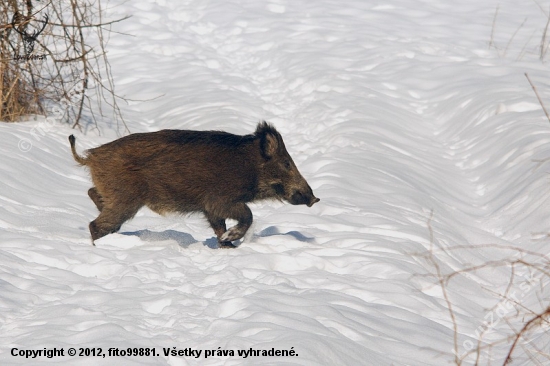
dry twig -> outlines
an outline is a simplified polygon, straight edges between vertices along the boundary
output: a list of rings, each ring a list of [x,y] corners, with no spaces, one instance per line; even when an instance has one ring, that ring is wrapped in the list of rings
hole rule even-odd
[[[550,122],[550,116],[535,86],[532,82],[528,75],[528,73],[525,73],[525,75],[527,79],[535,93],[541,106],[543,110],[546,115],[547,118]]]

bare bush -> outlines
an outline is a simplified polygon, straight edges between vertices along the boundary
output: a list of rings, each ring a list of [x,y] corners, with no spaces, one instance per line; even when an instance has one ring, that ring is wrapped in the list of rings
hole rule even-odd
[[[47,3],[29,0],[6,0],[0,4],[0,101],[0,120],[15,121],[32,114],[46,114],[52,107],[63,110],[63,120],[75,127],[82,127],[83,123],[97,123],[99,115],[103,115],[102,105],[107,104],[113,112],[113,119],[127,130],[119,108],[110,67],[105,50],[107,39],[104,33],[110,31],[111,24],[127,18],[106,22],[100,0],[52,0]]]
[[[430,245],[424,253],[414,253],[417,258],[422,258],[433,268],[432,272],[420,276],[434,279],[434,285],[439,287],[451,320],[453,332],[453,345],[450,353],[455,365],[507,365],[518,364],[547,365],[550,361],[550,340],[548,336],[548,329],[550,325],[550,307],[548,303],[548,288],[544,285],[550,283],[550,256],[513,245],[491,244],[445,246],[438,242],[432,226],[433,214],[426,220],[430,238]],[[460,327],[460,319],[468,320],[463,312],[457,313],[457,304],[453,302],[453,294],[459,293],[452,285],[454,280],[474,280],[477,286],[493,300],[494,305],[485,309],[483,317],[473,322],[480,325],[470,332],[463,330],[468,326]],[[494,259],[477,262],[460,262],[460,257],[475,258],[484,250]],[[476,255],[469,255],[470,251],[475,251]],[[452,269],[446,262],[453,263]],[[470,318],[467,323],[473,324]]]

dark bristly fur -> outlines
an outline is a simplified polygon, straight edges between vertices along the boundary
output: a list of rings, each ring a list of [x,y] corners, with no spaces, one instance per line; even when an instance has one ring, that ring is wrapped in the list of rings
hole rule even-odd
[[[263,199],[280,199],[296,205],[303,204],[311,206],[320,200],[314,196],[309,185],[299,172],[287,151],[281,136],[269,123],[261,122],[253,135],[240,136],[218,131],[161,130],[157,132],[132,134],[88,151],[86,157],[80,157],[76,152],[74,135],[69,136],[73,157],[79,164],[87,166],[90,170],[94,187],[89,189],[88,194],[100,212],[99,216],[89,224],[92,241],[119,230],[122,224],[133,217],[141,207],[146,206],[160,214],[175,212],[183,213],[202,212],[212,227],[221,247],[232,247],[231,242],[242,238],[252,223],[252,214],[246,203]],[[225,219],[237,220],[237,225],[227,230]]]

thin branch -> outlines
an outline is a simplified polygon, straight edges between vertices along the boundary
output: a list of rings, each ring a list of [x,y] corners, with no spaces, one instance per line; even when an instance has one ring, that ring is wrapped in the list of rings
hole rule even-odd
[[[550,122],[550,116],[544,105],[544,104],[535,86],[532,82],[528,75],[528,73],[525,73],[525,75],[535,93],[541,106],[543,110],[546,115],[547,118]]]
[[[431,255],[429,257],[429,258],[436,271],[438,281],[442,290],[443,296],[447,306],[452,321],[453,327],[453,343],[455,359],[455,363],[459,366],[460,362],[458,356],[458,328],[452,304],[449,298],[447,291],[446,284],[444,278],[441,274],[441,270],[439,265],[436,259]],[[430,249],[430,254],[432,253],[433,246],[434,242],[434,232],[431,223],[433,219],[433,210],[431,210],[429,218],[427,222],[427,226],[429,231]]]
[[[489,49],[493,46],[494,46],[494,33],[496,25],[497,16],[499,11],[499,3],[496,8],[495,14],[493,20],[491,34],[490,36]]]
[[[80,24],[80,18],[78,13],[77,15],[78,6],[75,0],[71,0],[71,4],[73,12],[73,17],[79,26],[77,27],[80,43],[82,55],[81,60],[83,68],[84,76],[82,80],[82,86],[83,90],[82,94],[78,108],[78,112],[75,123],[73,124],[73,128],[79,125],[80,120],[84,104],[84,99],[85,91],[88,85],[88,63],[85,56],[86,52],[86,46],[84,42],[84,38]]]
[[[525,18],[523,22],[521,24],[516,30],[513,34],[508,43],[507,44],[502,57],[505,57],[509,47],[515,37],[519,31],[524,25],[526,22],[528,18]]]
[[[55,23],[50,22],[49,24],[55,26],[61,26],[67,28],[78,28],[82,29],[87,28],[98,28],[117,23],[128,19],[132,17],[133,16],[129,15],[122,18],[108,22],[104,23],[91,24],[87,25],[74,25]]]
[[[520,331],[516,335],[503,364],[505,366],[512,362],[512,355],[518,342],[528,330],[538,322],[543,321],[546,316],[550,315],[550,306],[543,313],[539,314],[526,323],[524,325]]]
[[[547,16],[547,22],[543,34],[541,42],[541,49],[540,60],[543,61],[546,53],[547,48],[546,44],[547,42],[546,40],[548,31],[550,24],[550,16]]]

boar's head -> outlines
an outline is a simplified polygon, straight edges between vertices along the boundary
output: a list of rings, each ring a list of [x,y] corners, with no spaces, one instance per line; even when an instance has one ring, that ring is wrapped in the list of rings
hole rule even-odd
[[[274,127],[262,121],[258,126],[255,132],[255,136],[259,139],[260,151],[262,160],[259,177],[259,186],[262,198],[275,198],[284,200],[294,205],[304,204],[310,207],[321,199],[315,197],[310,187],[298,170],[291,157],[287,151],[281,136]]]

